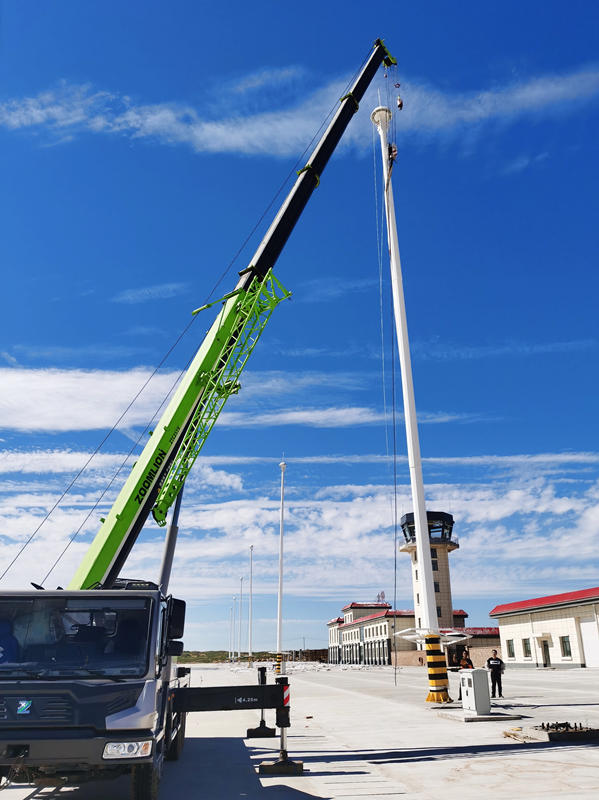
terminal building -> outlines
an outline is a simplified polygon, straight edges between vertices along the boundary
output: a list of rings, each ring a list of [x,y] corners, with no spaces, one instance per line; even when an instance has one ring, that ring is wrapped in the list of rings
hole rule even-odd
[[[520,601],[496,606],[489,614],[498,620],[503,658],[507,666],[520,667],[551,667],[562,668],[585,667],[599,667],[599,587]]]
[[[400,551],[409,554],[411,561],[414,608],[409,610],[393,610],[390,604],[382,602],[351,602],[342,609],[342,615],[327,622],[329,634],[329,663],[384,665],[419,665],[424,663],[424,651],[413,642],[394,635],[403,630],[421,627],[423,593],[416,549],[414,514],[403,515],[400,521],[404,538]],[[493,648],[499,649],[499,628],[465,628],[465,622],[468,615],[463,609],[453,610],[449,566],[449,553],[459,548],[459,544],[453,532],[453,518],[450,513],[427,511],[438,625],[442,629],[462,628],[468,636],[467,646],[475,666],[483,666]],[[453,645],[447,648],[448,665],[456,663],[464,645]]]

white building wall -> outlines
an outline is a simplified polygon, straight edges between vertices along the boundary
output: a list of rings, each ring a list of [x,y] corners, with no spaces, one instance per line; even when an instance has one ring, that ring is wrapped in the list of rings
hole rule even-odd
[[[532,611],[498,617],[502,654],[506,665],[535,667],[544,665],[543,641],[547,642],[551,666],[558,667],[579,667],[586,663],[580,627],[580,619],[588,620],[592,618],[597,626],[597,608],[592,604],[581,604],[561,608]],[[560,637],[568,637],[571,655],[562,655]],[[528,639],[530,644],[530,656],[525,655],[523,640]],[[514,655],[509,656],[508,640],[513,641]],[[597,637],[599,641],[599,625]]]

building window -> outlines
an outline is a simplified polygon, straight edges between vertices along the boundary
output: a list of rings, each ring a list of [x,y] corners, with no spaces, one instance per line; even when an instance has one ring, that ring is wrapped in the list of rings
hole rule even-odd
[[[560,637],[560,644],[562,657],[571,657],[572,654],[571,651],[569,635]]]
[[[441,607],[439,606],[436,607],[437,611],[437,616],[440,617],[441,617],[442,613]]]
[[[415,579],[417,582],[418,578],[418,570],[415,570]]]
[[[531,658],[531,653],[530,640],[531,639],[527,638],[526,639],[522,639],[522,644],[523,654],[525,658]]]
[[[435,559],[436,557],[437,559],[437,553],[436,548],[431,548],[430,553],[431,551],[431,558]]]
[[[506,640],[507,652],[509,658],[515,658],[514,643],[514,641],[510,639],[511,640]]]
[[[432,559],[432,567],[433,571],[438,571],[438,563],[437,559]]]
[[[416,601],[418,605],[420,602],[419,593],[417,593],[416,596]]]
[[[421,628],[421,618],[418,618],[418,628]]]
[[[440,587],[439,582],[435,581],[434,584],[434,589],[435,593],[440,593]]]
[[[413,563],[417,563],[418,559],[417,558],[417,553],[418,552],[414,551],[413,556]]]

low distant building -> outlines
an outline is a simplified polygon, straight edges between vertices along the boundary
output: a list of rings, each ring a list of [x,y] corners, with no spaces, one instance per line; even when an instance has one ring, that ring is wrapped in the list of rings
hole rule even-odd
[[[498,619],[503,659],[507,665],[517,667],[555,667],[562,668],[585,667],[599,667],[599,587],[498,605],[490,612],[490,616]]]
[[[393,610],[390,604],[378,602],[353,602],[342,608],[343,615],[332,619],[327,623],[329,634],[329,663],[380,665],[390,664],[405,665],[423,665],[425,653],[417,648],[415,643],[394,635],[400,631],[415,627],[414,610]],[[466,611],[453,610],[453,628],[463,629],[470,638],[465,642],[475,666],[482,666],[490,655],[493,648],[499,649],[499,628],[465,628]],[[450,666],[460,655],[464,645],[448,647],[447,659]]]

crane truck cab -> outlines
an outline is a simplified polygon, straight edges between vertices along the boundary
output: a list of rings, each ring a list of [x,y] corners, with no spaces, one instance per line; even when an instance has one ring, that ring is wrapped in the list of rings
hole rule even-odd
[[[186,715],[172,708],[173,689],[189,685],[189,668],[178,667],[173,658],[182,653],[185,602],[161,594],[156,585],[141,581],[118,580],[111,590],[6,592],[0,595],[0,776],[9,781],[48,786],[60,786],[131,774],[133,799],[155,800],[164,758],[177,760],[183,747]]]

